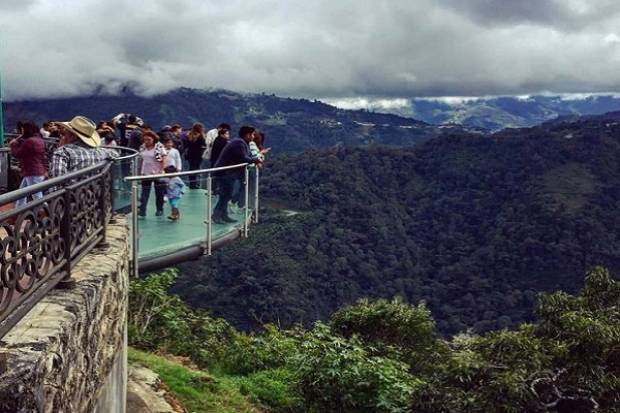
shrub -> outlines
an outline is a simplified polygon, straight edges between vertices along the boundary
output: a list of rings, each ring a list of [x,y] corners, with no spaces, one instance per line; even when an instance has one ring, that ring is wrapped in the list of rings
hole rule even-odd
[[[297,379],[295,375],[291,370],[284,368],[280,368],[261,371],[240,379],[240,390],[242,393],[250,396],[261,404],[269,407],[270,411],[279,412],[284,412],[303,411],[302,404],[303,399],[299,393],[296,384]]]
[[[131,281],[129,295],[128,328],[128,336],[130,345],[147,350],[167,352],[179,355],[188,356],[197,364],[203,366],[208,364],[221,357],[233,332],[232,328],[224,319],[212,319],[207,313],[191,309],[177,296],[168,293],[168,289],[174,284],[177,276],[176,270],[167,270],[154,273],[143,279]]]
[[[398,357],[376,356],[355,336],[345,338],[335,335],[328,326],[318,323],[314,329],[306,334],[296,361],[296,366],[300,379],[300,390],[312,412],[400,413],[407,412],[413,393],[424,383],[410,374],[408,365],[398,360]]]
[[[430,312],[423,303],[413,307],[403,302],[398,297],[390,301],[382,299],[372,302],[365,299],[359,300],[356,304],[337,311],[330,319],[330,325],[334,331],[346,337],[358,335],[361,340],[381,351],[387,347],[395,347],[403,354],[416,370],[422,370],[425,366],[432,368],[433,362],[433,353],[439,351],[439,345],[435,337],[434,329],[435,325]]]
[[[294,331],[282,331],[272,325],[266,325],[262,334],[248,334],[237,332],[234,333],[224,353],[221,357],[219,365],[226,373],[235,374],[250,374],[261,370],[272,369],[285,366],[287,362],[296,352],[299,346],[299,340]]]

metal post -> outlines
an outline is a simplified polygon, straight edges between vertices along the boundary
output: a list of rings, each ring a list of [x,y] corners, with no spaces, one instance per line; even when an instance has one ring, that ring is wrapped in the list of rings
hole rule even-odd
[[[258,164],[255,168],[255,180],[254,185],[255,183],[254,194],[254,223],[258,223],[259,219],[259,171]]]
[[[244,211],[243,232],[243,236],[247,238],[248,236],[248,218],[249,210],[248,206],[249,202],[249,166],[247,165],[245,166],[244,181]]]
[[[0,79],[0,146],[4,146],[4,132],[3,115],[3,111],[2,90],[2,84]]]
[[[108,217],[109,219],[113,213],[113,175],[112,171],[114,171],[111,164],[108,170],[109,176],[110,191],[109,193],[105,191],[105,186],[104,182],[97,182],[94,184],[98,184],[101,191],[99,201],[99,208],[102,213],[102,219],[103,233],[102,238],[99,244],[100,247],[104,247],[108,246],[107,241],[106,243]],[[110,217],[107,216],[108,210],[107,212],[106,203],[107,197],[110,197]],[[106,174],[101,175],[101,181],[108,179],[107,173]]]
[[[207,178],[207,194],[206,192],[207,199],[207,207],[206,209],[207,217],[206,221],[207,225],[207,255],[211,256],[212,252],[212,178],[211,173],[208,173]]]
[[[64,266],[65,276],[63,280],[66,284],[71,282],[72,259],[71,248],[72,241],[71,232],[71,218],[73,214],[71,202],[71,192],[65,188],[64,189],[63,197],[64,209],[61,224],[60,235],[65,244],[64,256],[65,262]]]
[[[138,216],[138,181],[132,181],[131,184],[132,185],[131,190],[131,206],[132,224],[131,228],[132,244],[132,266],[133,276],[138,279],[139,273],[139,263],[138,265],[139,257],[138,253],[139,245]]]

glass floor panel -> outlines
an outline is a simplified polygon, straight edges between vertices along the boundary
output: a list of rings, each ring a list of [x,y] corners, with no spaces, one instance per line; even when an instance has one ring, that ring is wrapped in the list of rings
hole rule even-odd
[[[206,214],[207,202],[206,191],[199,189],[186,191],[179,205],[180,219],[176,221],[172,221],[167,218],[171,210],[167,201],[164,207],[164,215],[160,217],[155,216],[156,210],[154,192],[151,193],[145,217],[138,217],[139,243],[139,258],[159,256],[179,250],[185,247],[204,244],[207,236]],[[235,213],[229,208],[229,216],[238,221],[230,224],[212,224],[213,241],[229,233],[237,228],[242,229],[244,213],[242,209]],[[213,196],[212,207],[214,208],[217,202],[217,196]],[[128,217],[131,226],[131,213]]]

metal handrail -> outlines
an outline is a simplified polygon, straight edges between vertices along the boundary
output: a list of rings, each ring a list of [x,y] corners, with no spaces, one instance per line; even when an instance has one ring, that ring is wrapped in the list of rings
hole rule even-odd
[[[48,189],[58,186],[68,181],[73,180],[89,173],[97,170],[110,161],[104,161],[97,164],[75,171],[66,174],[58,177],[51,178],[40,183],[23,188],[8,192],[8,193],[0,195],[0,205],[10,203],[38,192],[43,192]]]
[[[126,150],[132,152],[128,155],[119,157],[111,157],[110,160],[106,161],[84,168],[80,170],[71,172],[61,176],[48,179],[40,183],[6,193],[0,195],[0,204],[4,204],[12,202],[38,192],[42,192],[50,188],[57,186],[65,181],[77,178],[92,171],[96,170],[106,163],[130,159],[134,158],[139,153],[131,148],[116,146],[118,147],[101,146],[105,149],[117,149]]]
[[[0,195],[0,207],[39,192],[42,197],[0,213],[0,240],[5,247],[0,255],[0,278],[4,292],[0,297],[0,337],[10,330],[27,312],[61,281],[69,282],[72,270],[81,259],[96,246],[106,241],[106,227],[112,213],[111,168],[112,162],[107,161],[21,189]]]
[[[184,171],[172,173],[168,173],[148,175],[140,175],[125,177],[124,179],[129,182],[134,181],[149,180],[163,178],[168,178],[180,176],[187,176],[198,175],[207,173],[218,172],[235,169],[239,169],[246,166],[251,165],[248,163],[239,164],[222,167],[204,169],[189,171]]]
[[[127,155],[119,156],[114,158],[115,161],[121,161],[134,158],[138,155],[139,155],[139,151],[135,150],[135,149],[123,146],[114,146],[102,145],[101,148],[112,150],[118,150],[131,152]]]

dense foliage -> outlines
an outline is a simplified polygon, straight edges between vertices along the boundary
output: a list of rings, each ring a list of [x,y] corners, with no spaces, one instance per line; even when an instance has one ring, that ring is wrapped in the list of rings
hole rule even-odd
[[[441,332],[451,334],[473,328],[476,333],[515,325],[531,319],[536,292],[560,289],[573,293],[581,287],[582,275],[598,264],[620,272],[620,129],[608,120],[602,123],[554,125],[538,129],[504,132],[494,138],[466,135],[436,139],[409,149],[378,147],[337,149],[271,158],[262,183],[262,198],[279,202],[301,213],[296,215],[278,214],[273,203],[266,205],[261,224],[252,228],[251,238],[229,245],[207,260],[181,264],[181,276],[174,290],[193,306],[201,306],[245,329],[271,322],[285,327],[298,322],[309,324],[362,297],[402,297],[409,302],[424,302],[432,310]]]
[[[360,110],[356,111],[339,109],[321,102],[304,99],[284,98],[273,95],[259,94],[243,94],[227,91],[205,91],[182,88],[164,94],[147,97],[136,95],[130,90],[119,96],[104,95],[15,102],[6,103],[5,124],[12,126],[19,120],[32,119],[40,123],[50,119],[63,120],[70,119],[77,114],[85,115],[96,121],[110,119],[120,112],[133,113],[140,116],[150,125],[157,130],[164,125],[178,123],[188,128],[195,122],[203,122],[209,129],[223,122],[230,123],[235,130],[244,124],[253,125],[265,131],[268,137],[267,144],[276,152],[298,152],[308,148],[322,148],[337,145],[361,145],[372,143],[407,146],[440,135],[447,130],[462,131],[468,128],[453,124],[442,128],[409,118]]]
[[[191,310],[176,298],[162,292],[176,276],[172,271],[151,275],[148,279],[132,282],[130,301],[130,340],[132,344],[188,356],[202,368],[228,375],[225,381],[238,383],[241,391],[270,411],[281,412],[342,413],[414,413],[457,412],[540,413],[547,412],[574,413],[598,411],[608,413],[620,411],[620,285],[605,269],[595,268],[587,277],[583,291],[575,296],[560,292],[539,295],[537,309],[538,323],[521,325],[516,331],[502,330],[482,336],[460,335],[448,341],[438,338],[430,313],[423,305],[411,306],[399,300],[360,301],[335,313],[327,323],[318,322],[310,329],[281,330],[267,325],[262,332],[247,334],[236,331],[225,322]],[[212,339],[204,344],[203,331],[222,331],[222,325],[227,334],[214,334]],[[134,328],[145,323],[144,314],[153,314],[146,329]],[[177,328],[180,324],[194,328]]]

